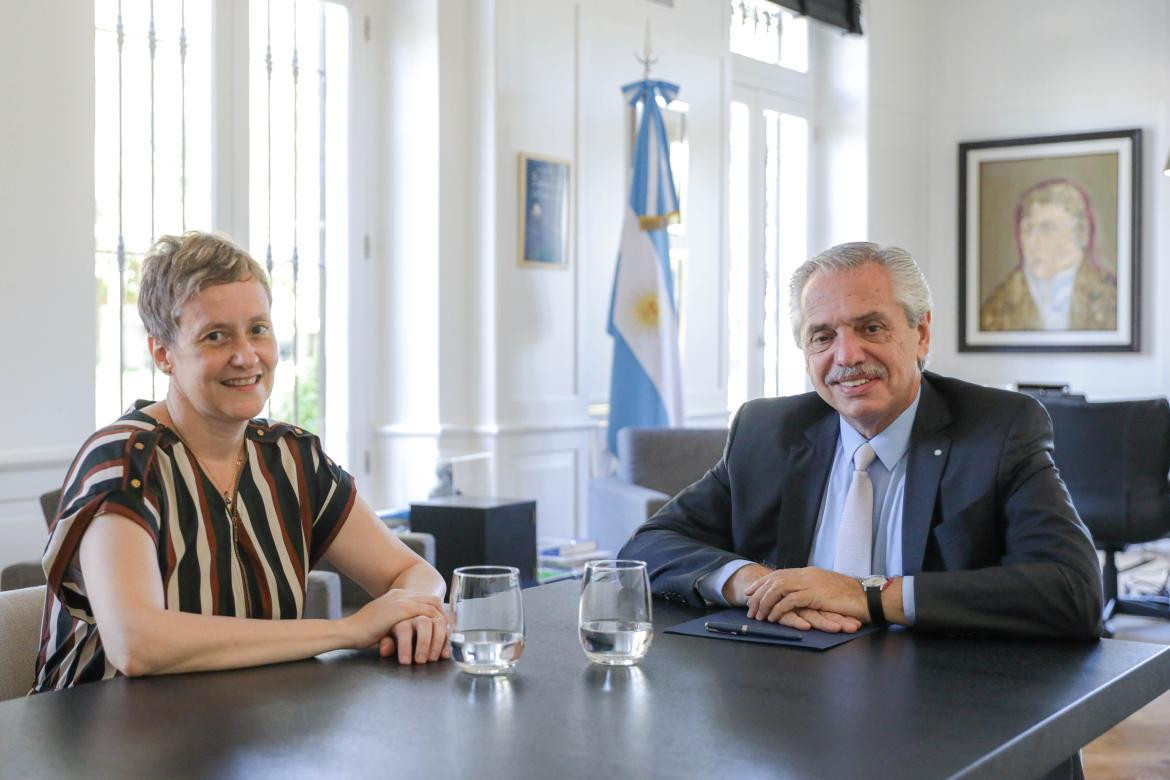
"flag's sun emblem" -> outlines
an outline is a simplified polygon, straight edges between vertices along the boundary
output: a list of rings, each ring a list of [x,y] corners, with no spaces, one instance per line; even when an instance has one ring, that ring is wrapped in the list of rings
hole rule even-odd
[[[647,292],[638,296],[633,305],[634,318],[640,326],[649,329],[658,329],[660,314],[658,295],[654,292]]]

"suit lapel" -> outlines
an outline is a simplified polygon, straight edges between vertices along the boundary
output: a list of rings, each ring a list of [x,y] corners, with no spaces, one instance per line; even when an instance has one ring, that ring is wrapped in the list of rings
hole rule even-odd
[[[819,513],[839,432],[839,416],[830,408],[826,407],[828,413],[810,425],[805,434],[805,441],[790,450],[786,483],[783,487],[783,495],[788,498],[782,501],[777,538],[777,557],[780,568],[802,567],[807,566]]]
[[[922,395],[910,438],[903,510],[902,549],[903,573],[915,574],[922,570],[928,535],[931,528],[934,507],[943,471],[949,455],[951,438],[945,429],[950,425],[952,417],[925,374],[920,391]]]

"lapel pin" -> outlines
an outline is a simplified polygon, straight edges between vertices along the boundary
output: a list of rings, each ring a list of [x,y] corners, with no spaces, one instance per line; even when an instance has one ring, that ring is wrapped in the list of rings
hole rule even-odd
[[[941,456],[943,450],[939,449],[935,449],[933,454],[936,456]]]

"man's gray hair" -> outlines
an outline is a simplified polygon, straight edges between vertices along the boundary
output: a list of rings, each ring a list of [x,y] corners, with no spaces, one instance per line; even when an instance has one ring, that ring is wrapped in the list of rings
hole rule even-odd
[[[885,247],[869,242],[853,242],[835,245],[802,264],[793,275],[790,282],[790,316],[796,345],[803,349],[801,333],[803,322],[801,303],[802,293],[815,273],[854,269],[871,262],[884,267],[890,276],[895,299],[904,310],[910,327],[915,327],[932,309],[932,296],[925,277],[909,253],[902,248],[890,246]]]

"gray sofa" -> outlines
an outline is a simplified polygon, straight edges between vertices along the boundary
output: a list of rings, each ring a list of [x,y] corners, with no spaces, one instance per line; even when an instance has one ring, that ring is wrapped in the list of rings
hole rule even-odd
[[[617,437],[619,469],[617,476],[592,479],[589,484],[588,493],[589,535],[597,541],[599,547],[616,553],[633,532],[672,497],[705,474],[722,456],[727,434],[727,428],[643,428],[631,427],[620,430]]]

